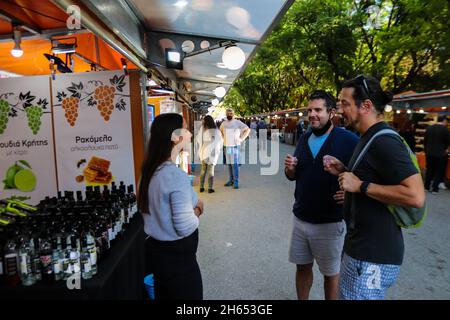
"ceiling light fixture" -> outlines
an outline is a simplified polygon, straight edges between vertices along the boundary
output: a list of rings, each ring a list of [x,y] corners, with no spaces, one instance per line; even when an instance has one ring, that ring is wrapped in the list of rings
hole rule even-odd
[[[17,58],[22,56],[23,55],[23,51],[20,46],[21,42],[21,31],[17,28],[19,27],[14,27],[14,40],[15,44],[12,50],[11,49],[11,54],[12,56]]]
[[[244,51],[240,48],[234,45],[235,46],[230,46],[226,48],[222,55],[222,61],[227,68],[231,70],[237,70],[241,68],[244,64],[245,62],[245,55]]]
[[[226,93],[226,89],[223,87],[216,87],[218,88],[214,89],[214,93],[216,96],[216,97],[220,98],[224,97]]]

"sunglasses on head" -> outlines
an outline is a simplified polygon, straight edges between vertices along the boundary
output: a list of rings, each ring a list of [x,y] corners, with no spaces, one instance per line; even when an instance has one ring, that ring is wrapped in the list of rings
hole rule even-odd
[[[370,93],[369,88],[368,86],[365,78],[364,75],[359,75],[353,79],[360,84],[362,84],[362,88],[364,89],[366,95],[370,100]]]

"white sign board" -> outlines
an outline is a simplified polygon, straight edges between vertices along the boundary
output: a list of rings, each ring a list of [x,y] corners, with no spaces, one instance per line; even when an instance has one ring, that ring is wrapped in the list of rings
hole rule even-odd
[[[46,76],[38,76],[34,77],[21,77],[0,79],[0,173],[1,177],[0,190],[0,198],[6,198],[12,196],[20,196],[31,197],[29,203],[36,204],[47,195],[55,196],[57,188],[56,180],[52,125],[52,118],[50,100],[50,78]]]
[[[122,71],[114,71],[110,72],[102,72],[58,75],[52,83],[52,89],[54,109],[55,143],[57,158],[57,172],[60,191],[73,190],[84,190],[86,186],[109,185],[114,181],[118,184],[122,180],[126,185],[135,184],[130,104],[129,79]]]

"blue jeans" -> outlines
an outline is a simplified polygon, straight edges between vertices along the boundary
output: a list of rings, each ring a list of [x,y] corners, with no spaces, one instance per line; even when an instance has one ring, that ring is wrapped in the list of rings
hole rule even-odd
[[[226,163],[228,164],[229,174],[229,181],[233,181],[237,184],[239,177],[239,146],[234,146],[232,147],[227,147],[225,148],[226,158]]]

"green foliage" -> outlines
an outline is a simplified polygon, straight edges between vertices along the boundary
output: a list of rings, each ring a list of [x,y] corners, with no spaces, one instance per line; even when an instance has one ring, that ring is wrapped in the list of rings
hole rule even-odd
[[[407,90],[424,91],[448,88],[450,81],[450,35],[447,24],[450,19],[450,1],[441,0],[297,0],[280,23],[260,48],[251,63],[225,99],[225,104],[234,108],[243,115],[300,107],[304,104],[309,93],[316,89],[326,89],[337,95],[344,81],[360,73],[370,74],[380,79],[385,87],[397,93]]]

